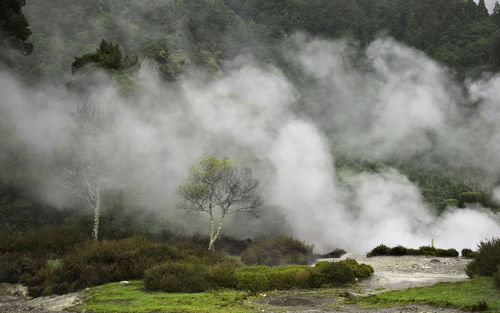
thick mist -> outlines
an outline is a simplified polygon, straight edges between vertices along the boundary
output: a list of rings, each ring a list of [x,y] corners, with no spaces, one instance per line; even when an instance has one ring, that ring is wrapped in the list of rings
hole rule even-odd
[[[500,85],[500,77],[494,76],[468,82],[465,87],[455,82],[448,70],[421,53],[388,38],[377,39],[364,49],[347,40],[330,41],[297,35],[284,42],[283,56],[305,79],[290,79],[275,66],[258,64],[251,56],[240,56],[225,64],[221,72],[212,75],[195,69],[182,76],[177,83],[164,83],[153,66],[145,61],[133,78],[134,94],[126,95],[116,80],[103,73],[84,74],[73,77],[72,85],[85,86],[78,89],[46,82],[42,87],[26,87],[7,72],[0,72],[0,110],[2,126],[10,130],[8,150],[24,145],[39,168],[32,173],[45,183],[37,191],[47,201],[59,207],[84,206],[69,188],[68,161],[77,159],[85,145],[93,147],[92,158],[98,159],[102,167],[98,174],[109,183],[109,190],[126,190],[126,201],[139,210],[147,210],[163,216],[171,227],[194,233],[209,229],[204,217],[177,209],[177,187],[186,177],[188,168],[203,152],[229,158],[239,165],[250,167],[261,183],[260,190],[266,202],[258,219],[243,219],[236,217],[225,226],[226,233],[241,237],[271,232],[275,224],[299,239],[314,244],[319,252],[335,247],[364,252],[381,243],[414,247],[430,244],[432,239],[442,248],[473,248],[480,241],[500,234],[500,217],[480,207],[461,209],[450,207],[440,216],[425,202],[419,189],[404,175],[390,166],[378,171],[356,172],[335,171],[335,159],[346,156],[382,162],[422,155],[438,156],[457,166],[476,166],[489,174],[482,183],[493,192],[493,198],[499,202],[498,177],[500,166],[495,160],[500,150],[500,101],[497,95]],[[82,104],[93,107],[105,119],[99,130],[89,135],[84,134],[76,118],[78,109]],[[476,104],[477,109],[473,115],[460,104],[470,101]],[[432,169],[432,161],[422,165]]]

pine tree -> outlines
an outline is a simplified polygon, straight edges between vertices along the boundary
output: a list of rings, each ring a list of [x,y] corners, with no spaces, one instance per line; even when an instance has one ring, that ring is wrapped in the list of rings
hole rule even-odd
[[[479,0],[478,5],[479,17],[482,18],[489,16],[488,9],[487,11],[486,5],[484,0]]]

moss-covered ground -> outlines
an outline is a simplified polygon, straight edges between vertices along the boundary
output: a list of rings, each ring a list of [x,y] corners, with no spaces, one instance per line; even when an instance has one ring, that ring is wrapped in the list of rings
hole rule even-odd
[[[154,292],[147,291],[141,281],[132,281],[128,284],[118,283],[111,283],[91,288],[87,291],[83,291],[84,303],[75,309],[80,311],[101,312],[202,312],[206,313],[217,312],[259,312],[258,305],[247,303],[253,297],[246,292],[227,290],[199,293],[176,293]]]
[[[262,301],[262,297],[258,294],[232,290],[224,290],[199,293],[175,293],[153,292],[147,291],[141,281],[133,281],[128,284],[116,283],[111,283],[92,288],[83,292],[84,303],[75,309],[80,311],[95,312],[218,312],[261,312],[270,307],[265,304],[257,304]],[[345,298],[339,293],[341,288],[335,292],[331,289],[318,290],[312,294],[305,291],[284,291],[268,293],[268,297],[272,294],[280,299],[284,297],[303,298],[309,296],[316,298],[326,292],[341,301],[328,304],[322,301],[317,302],[321,309],[334,308],[341,304],[358,306],[364,308],[375,308],[390,307],[411,304],[423,304],[441,307],[451,307],[467,310],[486,310],[486,312],[500,312],[500,290],[495,288],[493,280],[489,277],[478,277],[473,279],[460,282],[440,283],[427,287],[410,288],[406,290],[386,292],[366,297]],[[286,306],[278,308],[274,306],[273,311],[287,310]]]
[[[360,304],[364,307],[371,308],[396,306],[406,304],[425,304],[443,307],[451,307],[463,309],[469,311],[485,310],[488,312],[500,312],[500,290],[496,289],[492,277],[478,277],[476,278],[459,282],[451,282],[439,283],[432,286],[412,288],[404,290],[386,292],[366,297],[355,298],[352,302],[356,304]]]

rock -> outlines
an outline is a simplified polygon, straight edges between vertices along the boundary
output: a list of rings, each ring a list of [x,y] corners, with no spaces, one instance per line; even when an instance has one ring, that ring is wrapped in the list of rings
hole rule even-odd
[[[437,259],[433,259],[429,262],[434,263],[441,263],[441,261]]]
[[[28,294],[28,287],[18,284],[0,283],[0,295],[14,296],[19,297],[25,299],[30,299],[29,295]]]
[[[45,309],[45,310],[50,311],[58,312],[76,305],[81,304],[81,300],[78,293],[72,293],[70,294],[55,296],[41,297],[28,301],[28,305]]]

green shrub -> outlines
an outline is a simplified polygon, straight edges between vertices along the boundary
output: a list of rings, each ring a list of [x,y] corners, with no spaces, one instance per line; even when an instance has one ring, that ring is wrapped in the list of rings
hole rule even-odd
[[[368,257],[381,256],[385,256],[390,255],[390,253],[391,249],[385,245],[381,244],[370,251],[367,255]]]
[[[39,240],[33,233],[9,235],[13,242],[0,240],[0,245],[4,251],[0,256],[0,280],[13,283],[22,283],[28,286],[31,296],[40,296],[49,292],[60,293],[65,293],[91,286],[113,281],[137,279],[142,279],[146,269],[165,262],[174,262],[197,263],[209,265],[227,262],[227,266],[222,264],[213,269],[213,281],[222,287],[236,287],[236,280],[226,269],[235,264],[222,253],[207,251],[206,247],[187,242],[181,242],[177,244],[158,243],[141,236],[134,236],[120,240],[105,240],[98,242],[90,240],[79,242],[79,237],[70,230],[62,229],[52,233],[44,232],[35,234],[51,236],[50,243],[43,243],[39,249],[34,248]],[[69,237],[63,240],[64,234]],[[70,246],[64,248],[65,243]]]
[[[347,253],[346,252],[346,251],[342,249],[337,248],[326,254],[320,256],[323,258],[338,258]]]
[[[216,264],[209,268],[209,278],[214,288],[236,288],[238,285],[238,280],[235,274],[235,267],[233,263],[229,262],[223,262],[225,263]]]
[[[436,251],[435,256],[440,257],[457,257],[459,256],[459,252],[455,249],[436,249]]]
[[[468,309],[469,311],[474,312],[481,312],[486,311],[489,309],[488,305],[485,300],[480,300],[482,301],[479,301],[475,304],[471,305]]]
[[[351,269],[354,273],[356,278],[361,279],[369,278],[374,271],[372,267],[370,265],[366,264],[359,264],[356,260],[348,258],[348,259],[344,260],[343,262],[347,264]]]
[[[477,253],[470,249],[466,248],[462,249],[461,253],[462,257],[469,258],[475,258],[475,257]]]
[[[238,278],[238,289],[245,290],[259,291],[274,290],[283,290],[297,288],[310,288],[309,277],[312,268],[308,266],[280,266],[276,267],[258,266],[250,266],[236,269],[236,275]]]
[[[255,241],[242,253],[241,260],[248,265],[264,265],[271,266],[297,264],[304,265],[310,263],[313,257],[313,247],[289,237],[280,237],[266,240]]]
[[[458,195],[458,200],[460,201],[460,205],[463,206],[468,203],[480,203],[484,199],[484,195],[480,192],[463,192]]]
[[[496,271],[493,275],[494,280],[495,284],[495,285],[499,290],[500,288],[500,264],[498,264],[497,267]]]
[[[428,256],[447,257],[458,257],[459,255],[458,251],[454,249],[436,249],[435,247],[427,246],[422,246],[417,249],[410,249],[402,246],[398,246],[391,248],[384,245],[379,245],[367,254],[368,257],[379,256],[393,256],[416,255]]]
[[[435,256],[436,252],[436,248],[431,246],[422,246],[417,250],[417,254],[419,255],[430,256]]]
[[[199,263],[176,263],[168,262],[152,267],[145,272],[144,281],[145,287],[150,290],[159,290],[167,292],[185,292],[189,293],[206,291],[210,287],[209,276],[209,271],[207,266]]]
[[[458,207],[459,205],[459,200],[455,199],[446,199],[442,201],[442,206],[444,210],[447,207]]]
[[[240,272],[236,274],[238,278],[238,283],[237,288],[240,290],[261,291],[265,291],[270,290],[269,280],[266,274],[258,272],[250,272],[244,273]]]
[[[345,262],[339,261],[341,262],[329,262],[325,263],[321,262],[318,263],[313,270],[318,272],[318,276],[322,285],[335,286],[354,282],[356,278],[356,275],[352,268]]]
[[[59,255],[66,252],[71,251],[76,244],[86,241],[85,235],[77,229],[72,227],[55,227],[57,228],[45,229],[34,232],[6,234],[1,234],[4,240],[0,240],[0,253],[12,252],[16,252],[39,256],[40,257],[50,255]]]
[[[389,255],[396,256],[403,256],[408,254],[408,249],[404,247],[399,245],[399,246],[394,247],[390,249]]]
[[[497,265],[500,264],[500,238],[494,238],[490,240],[485,242],[481,242],[478,246],[478,250],[476,256],[473,261],[468,264],[466,268],[466,272],[469,277],[480,276],[491,276],[495,273],[497,269]]]

